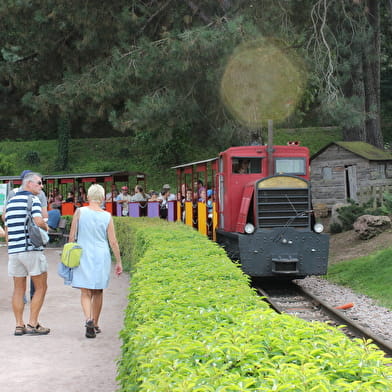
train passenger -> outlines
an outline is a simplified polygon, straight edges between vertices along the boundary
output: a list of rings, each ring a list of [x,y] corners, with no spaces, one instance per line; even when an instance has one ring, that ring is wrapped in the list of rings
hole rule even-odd
[[[212,200],[214,192],[212,189],[208,189],[207,192],[207,201],[208,217],[210,219],[212,218],[213,208],[213,200]]]
[[[105,201],[108,202],[110,202],[115,201],[119,193],[117,189],[115,187],[112,191],[107,193],[105,197]]]
[[[182,215],[182,221],[185,222],[185,217],[186,213],[185,208],[185,203],[188,202],[192,202],[193,204],[193,194],[192,189],[187,188],[185,196],[182,200],[182,206],[183,210]]]
[[[69,191],[67,194],[67,196],[65,200],[65,202],[69,202],[73,203],[75,200],[75,196],[73,191]]]
[[[238,170],[235,172],[241,174],[245,174],[249,173],[249,166],[250,162],[249,159],[239,160]]]
[[[131,200],[131,195],[128,194],[128,188],[127,186],[123,186],[121,189],[121,193],[118,195],[116,199],[117,203],[120,203],[122,207],[122,216],[126,216],[128,215],[128,211],[129,203]]]
[[[51,209],[48,212],[48,219],[47,223],[49,227],[49,229],[54,230],[56,230],[60,221],[61,215],[61,207],[60,205],[56,203],[52,203],[51,205]]]
[[[168,201],[169,191],[167,190],[162,190],[160,197],[160,218],[163,219],[167,219],[168,213]]]
[[[186,193],[185,197],[182,201],[182,203],[189,202],[193,202],[193,199],[192,190],[188,188],[186,191]]]
[[[77,196],[76,203],[82,206],[84,202],[85,204],[87,201],[87,196],[86,191],[84,187],[85,186],[79,186]]]
[[[143,189],[140,185],[136,185],[134,189],[134,194],[131,198],[131,202],[140,202],[147,201],[148,199],[147,195],[145,194]]]
[[[58,188],[53,188],[53,191],[49,194],[48,203],[50,206],[52,203],[61,204],[63,200],[63,196],[60,193]]]
[[[194,184],[194,199],[197,200],[200,198],[200,194],[202,190],[206,190],[206,188],[204,186],[203,181],[199,179],[200,180],[195,181]]]
[[[151,190],[150,193],[150,199],[149,197],[148,201],[159,201],[158,199],[159,193],[155,191]]]
[[[206,203],[207,201],[207,191],[204,189],[203,188],[200,192],[200,196],[199,197],[198,202]]]
[[[159,199],[162,200],[162,198],[163,192],[167,193],[167,200],[170,201],[175,201],[176,199],[176,195],[171,193],[170,190],[171,188],[169,184],[164,184],[162,188],[161,195],[160,193]]]

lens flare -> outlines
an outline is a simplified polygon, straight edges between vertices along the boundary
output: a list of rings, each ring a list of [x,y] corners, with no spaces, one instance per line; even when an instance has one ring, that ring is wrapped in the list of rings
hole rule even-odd
[[[243,124],[249,127],[256,127],[261,126],[262,122],[271,119],[277,121],[283,120],[290,115],[295,108],[302,94],[305,80],[304,67],[299,67],[297,62],[287,56],[276,46],[259,42],[255,42],[245,47],[240,48],[231,58],[228,63],[223,76],[220,90],[222,101],[236,119]]]

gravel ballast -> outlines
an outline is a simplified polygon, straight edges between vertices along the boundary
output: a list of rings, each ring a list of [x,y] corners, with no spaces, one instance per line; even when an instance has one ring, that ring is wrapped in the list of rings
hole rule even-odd
[[[360,325],[386,341],[392,345],[392,333],[391,329],[392,321],[392,311],[377,305],[374,300],[364,295],[357,294],[348,288],[331,283],[324,279],[312,276],[295,282],[318,297],[332,307],[340,306],[352,302],[354,306],[348,309],[341,310],[345,316],[355,321]]]

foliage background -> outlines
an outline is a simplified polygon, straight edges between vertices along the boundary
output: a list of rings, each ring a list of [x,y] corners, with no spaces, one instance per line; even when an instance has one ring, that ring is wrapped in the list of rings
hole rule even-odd
[[[37,171],[43,174],[75,173],[111,171],[141,171],[146,173],[148,188],[159,189],[165,183],[170,182],[175,185],[175,173],[166,162],[156,163],[133,143],[133,137],[113,137],[109,138],[93,138],[71,139],[69,143],[69,161],[67,170],[58,170],[56,165],[58,146],[56,140],[23,141],[0,141],[0,174],[5,175],[18,175],[27,168]],[[308,147],[312,155],[331,141],[341,140],[342,132],[337,127],[325,128],[283,129],[275,130],[274,144],[285,144],[289,141],[298,140],[304,146]],[[213,145],[202,149],[189,146],[184,155],[182,163],[191,162],[216,157],[219,152]]]
[[[142,152],[153,165],[168,167],[192,158],[188,151],[211,149],[215,153],[232,145],[248,143],[254,132],[265,135],[266,121],[256,129],[250,129],[240,124],[222,104],[219,93],[220,81],[228,60],[239,45],[251,42],[274,42],[288,55],[301,58],[308,76],[304,94],[294,113],[275,127],[293,128],[315,126],[339,126],[344,136],[367,140],[366,127],[378,118],[380,110],[385,141],[392,140],[390,113],[392,76],[391,55],[391,12],[386,3],[373,0],[345,2],[338,0],[304,0],[298,13],[298,0],[119,0],[115,2],[92,0],[88,1],[64,0],[5,0],[0,5],[0,134],[3,138],[30,140],[59,140],[59,145],[52,155],[57,155],[56,170],[70,170],[76,165],[67,155],[69,139],[125,136],[131,138],[132,151]],[[366,107],[365,64],[374,65],[380,58],[381,96],[381,109],[375,104]],[[374,28],[369,20],[369,8],[374,6],[379,16],[380,28],[380,51],[376,55],[372,52]],[[39,159],[32,154],[31,161]]]

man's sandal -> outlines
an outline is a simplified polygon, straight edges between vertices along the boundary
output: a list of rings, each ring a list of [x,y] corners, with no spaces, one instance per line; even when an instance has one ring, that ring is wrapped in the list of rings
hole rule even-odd
[[[21,336],[25,334],[26,334],[26,327],[24,326],[16,326],[14,334],[16,336]]]
[[[35,327],[30,325],[31,324],[27,324],[26,333],[26,334],[33,335],[45,335],[49,334],[50,330],[49,328],[44,327],[39,324],[38,323]]]

